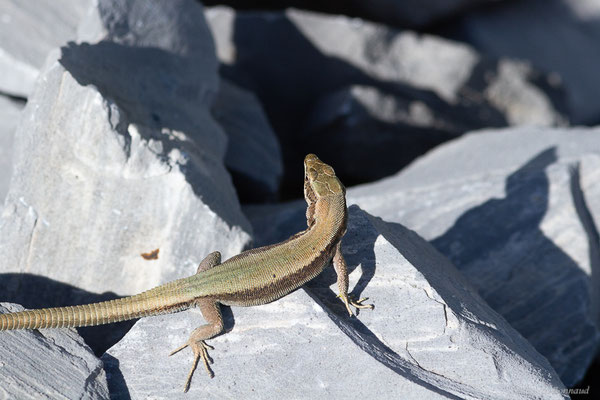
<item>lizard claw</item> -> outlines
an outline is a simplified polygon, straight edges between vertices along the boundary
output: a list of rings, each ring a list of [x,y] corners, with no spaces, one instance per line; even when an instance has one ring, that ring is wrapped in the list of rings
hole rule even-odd
[[[354,314],[351,309],[350,306],[352,306],[358,309],[374,309],[374,305],[370,304],[361,304],[365,301],[369,299],[367,298],[362,298],[358,300],[353,300],[352,296],[346,295],[341,295],[341,294],[337,296],[337,297],[341,298],[350,316],[354,316]]]
[[[209,349],[213,349],[215,348],[207,344],[204,340],[196,341],[189,340],[189,341],[180,347],[171,352],[169,355],[170,356],[176,353],[189,346],[192,350],[194,354],[194,359],[193,364],[187,377],[186,383],[184,388],[184,392],[188,391],[190,386],[192,377],[197,367],[200,358],[202,358],[203,363],[208,374],[212,378],[214,377],[214,373],[211,369],[210,366],[213,362],[212,358],[207,354]]]

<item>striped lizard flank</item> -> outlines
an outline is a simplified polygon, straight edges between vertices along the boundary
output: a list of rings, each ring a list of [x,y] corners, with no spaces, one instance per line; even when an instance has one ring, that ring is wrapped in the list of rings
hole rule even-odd
[[[221,263],[220,252],[212,252],[201,262],[195,275],[168,283],[134,296],[98,303],[75,306],[39,309],[5,314],[0,314],[0,330],[75,327],[104,324],[142,317],[181,311],[194,306],[199,307],[207,323],[194,330],[186,343],[171,354],[190,346],[194,354],[194,362],[186,381],[184,391],[188,390],[198,361],[202,359],[205,368],[212,378],[213,374],[209,365],[208,346],[205,341],[222,333],[224,328],[220,305],[253,306],[267,303],[281,298],[317,276],[332,262],[338,278],[339,297],[352,317],[351,306],[358,308],[373,308],[361,302],[367,299],[354,300],[348,294],[348,275],[347,266],[341,251],[341,240],[346,231],[347,213],[344,187],[336,176],[332,167],[322,162],[313,154],[308,154],[304,161],[305,178],[304,183],[304,193],[307,204],[307,229],[280,243],[246,251]]]

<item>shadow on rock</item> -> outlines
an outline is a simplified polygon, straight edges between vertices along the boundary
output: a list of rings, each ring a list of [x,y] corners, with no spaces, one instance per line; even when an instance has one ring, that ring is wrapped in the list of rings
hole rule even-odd
[[[128,132],[128,124],[135,124],[142,139],[161,143],[161,151],[155,155],[169,165],[169,154],[174,148],[191,159],[193,163],[182,163],[177,165],[184,173],[193,190],[208,206],[231,226],[237,225],[239,221],[232,220],[229,210],[237,208],[236,198],[221,195],[215,191],[201,190],[208,186],[223,187],[222,181],[228,179],[227,174],[216,174],[215,167],[209,164],[220,164],[221,160],[213,154],[226,145],[225,139],[208,133],[220,130],[208,112],[216,87],[207,73],[198,73],[198,59],[182,56],[157,48],[135,47],[104,41],[96,44],[70,44],[62,48],[61,65],[83,86],[94,85],[107,101],[116,103],[124,113],[117,118],[120,122],[114,129],[123,136],[126,150],[130,150],[131,136]],[[183,132],[184,137],[165,135],[164,130]]]
[[[591,323],[589,278],[573,259],[544,234],[540,227],[549,205],[549,180],[545,169],[557,161],[555,148],[551,148],[534,157],[506,179],[505,198],[490,200],[462,214],[448,231],[431,242],[439,251],[449,257],[491,307],[503,316],[518,331],[533,344],[536,349],[549,360],[567,386],[574,384],[582,375],[582,369],[592,361],[595,348],[596,327]],[[571,172],[571,192],[579,190],[577,175]],[[586,205],[580,202],[579,210]]]
[[[0,281],[4,287],[9,287],[14,289],[7,293],[3,293],[2,302],[8,302],[20,304],[29,309],[69,306],[99,302],[120,298],[115,294],[111,292],[99,294],[88,292],[71,285],[63,283],[41,276],[29,274],[6,273],[0,275]],[[134,324],[136,320],[131,320],[105,325],[77,328],[78,332],[93,351],[99,357],[109,348],[120,340]],[[64,302],[59,302],[48,296],[40,296],[35,293],[52,293],[54,298],[64,300]]]
[[[103,359],[104,365],[107,372],[107,381],[111,400],[131,400],[131,395],[119,367],[119,360],[109,354],[104,354]]]
[[[325,306],[326,314],[338,327],[347,336],[360,348],[389,369],[409,380],[436,393],[451,399],[461,398],[441,388],[438,377],[429,376],[427,371],[415,372],[416,366],[408,361],[383,342],[358,318],[349,318],[345,307],[337,296],[337,292],[328,288],[337,281],[337,276],[332,266],[328,266],[317,278],[306,285],[306,293],[318,303]],[[359,247],[362,251],[354,252],[348,252],[343,250],[350,275],[360,264],[362,273],[356,285],[349,288],[350,294],[353,298],[358,298],[375,274],[376,266],[374,248],[378,234],[373,230],[363,231],[360,235],[351,230],[344,237],[343,242],[348,247]],[[351,210],[363,212],[358,206],[352,205]],[[371,250],[365,253],[364,248]],[[399,225],[400,229],[407,229]],[[355,242],[360,241],[360,246]],[[357,316],[361,314],[359,310]]]

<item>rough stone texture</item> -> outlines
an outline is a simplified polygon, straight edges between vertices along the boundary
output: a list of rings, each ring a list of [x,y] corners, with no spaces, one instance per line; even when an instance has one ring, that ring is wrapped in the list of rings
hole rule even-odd
[[[492,307],[502,315],[548,359],[568,387],[582,378],[594,355],[599,342],[598,281],[600,255],[597,230],[598,172],[595,168],[600,159],[600,129],[555,130],[539,128],[517,128],[508,130],[476,132],[441,146],[417,161],[399,174],[379,182],[354,188],[348,191],[348,200],[387,220],[401,223],[421,234],[452,261]]]
[[[190,64],[194,62],[205,68],[214,69],[214,55],[207,59],[206,54],[214,52],[212,40],[208,40],[211,34],[204,23],[198,25],[197,21],[202,19],[195,7],[192,0],[186,1],[176,1],[162,0],[158,2],[114,0],[96,0],[95,6],[79,29],[79,39],[91,42],[110,40],[121,44],[145,47],[156,47],[186,58]],[[275,200],[282,172],[281,153],[278,143],[259,102],[255,96],[227,81],[223,81],[219,86],[211,108],[212,115],[223,128],[228,139],[225,164],[232,173],[235,185],[239,195],[243,201],[256,201]]]
[[[241,201],[246,202],[272,201],[276,199],[280,180],[283,173],[281,150],[277,139],[263,111],[259,100],[251,93],[226,80],[221,80],[220,87],[212,107],[212,113],[217,122],[222,126],[229,140],[225,159],[225,163],[232,174],[233,181]]]
[[[14,173],[0,223],[0,273],[2,299],[19,300],[28,307],[30,301],[45,302],[46,306],[89,301],[88,292],[95,294],[110,291],[122,295],[140,292],[161,283],[193,274],[200,260],[213,250],[220,250],[227,257],[237,253],[249,242],[250,226],[242,214],[229,176],[223,164],[226,147],[226,137],[209,112],[217,87],[217,63],[208,29],[203,23],[203,11],[199,2],[169,2],[187,6],[171,23],[179,27],[179,32],[193,37],[187,49],[194,57],[187,57],[158,48],[139,47],[108,41],[92,44],[71,44],[50,58],[26,107],[16,135]],[[140,255],[159,248],[158,260],[146,260]],[[74,285],[57,292],[56,285]],[[41,281],[31,274],[43,276],[47,281]]]
[[[124,339],[104,355],[111,395],[117,398],[141,399],[150,396],[170,398],[198,397],[203,398],[341,398],[347,397],[393,399],[465,398],[490,399],[562,399],[562,384],[545,359],[478,296],[449,262],[416,234],[397,224],[389,224],[354,207],[350,211],[349,228],[342,248],[351,271],[350,285],[355,295],[369,297],[377,308],[360,312],[358,318],[349,318],[338,298],[333,268],[329,268],[306,290],[300,290],[269,305],[247,308],[232,308],[236,323],[226,308],[226,327],[230,332],[208,342],[216,347],[211,353],[216,378],[210,380],[200,365],[187,395],[180,393],[192,359],[189,349],[169,358],[167,354],[186,340],[189,333],[204,321],[198,311],[140,320]],[[263,227],[276,227],[278,240],[305,227],[305,206],[298,204],[292,206],[260,207],[253,214],[256,233]],[[260,245],[265,243],[261,233],[257,238]]]
[[[528,124],[551,125],[564,123],[562,109],[564,101],[562,91],[549,78],[524,63],[483,57],[469,46],[437,37],[408,31],[398,31],[385,26],[360,20],[293,10],[282,12],[236,12],[224,7],[209,8],[206,15],[213,32],[223,75],[255,93],[259,97],[282,144],[286,176],[284,185],[292,185],[300,179],[302,158],[310,151],[326,156],[347,184],[382,177],[397,171],[425,150],[469,130],[511,124]],[[400,114],[424,113],[424,119],[386,120],[381,114],[365,112],[365,102],[371,102],[366,109],[378,108],[381,101],[373,101],[374,97],[393,99],[386,103],[391,113]],[[340,146],[350,148],[359,144],[363,160],[345,156]],[[356,176],[356,164],[361,162],[369,163],[372,176],[366,177]],[[381,157],[381,147],[397,150],[395,157]],[[363,96],[366,90],[377,94],[367,99]],[[357,88],[363,91],[363,95],[357,97]],[[389,160],[385,164],[378,162],[383,158]],[[416,132],[420,140],[415,143]]]
[[[12,169],[12,154],[14,134],[20,117],[23,104],[12,100],[4,96],[0,96],[0,208],[7,193]]]
[[[49,52],[54,48],[67,43],[67,41],[75,39],[77,26],[91,4],[91,0],[39,0],[35,1],[3,0],[0,5],[0,92],[8,93],[16,96],[27,97],[31,91],[36,78]]]
[[[393,25],[408,26],[421,26],[431,24],[439,20],[453,16],[471,7],[482,6],[499,1],[496,0],[400,0],[351,0],[347,3],[360,15],[369,19],[374,19],[387,22]]]
[[[155,47],[181,56],[185,56],[202,62],[198,67],[205,71],[212,70],[215,64],[214,56],[209,56],[214,50],[214,45],[210,36],[210,31],[203,17],[203,6],[192,0],[159,0],[151,3],[141,0],[93,0],[93,5],[78,28],[78,39],[82,41],[95,42],[102,40],[108,40],[125,45],[144,47]]]
[[[74,329],[50,329],[37,331],[5,331],[0,333],[0,397],[17,399],[32,398],[102,399],[108,399],[109,395],[105,373],[102,362],[96,357]],[[23,307],[15,304],[0,303],[0,313],[22,311]]]
[[[597,100],[597,89],[600,85],[600,78],[596,66],[600,64],[600,51],[597,44],[600,40],[600,0],[530,0],[528,1],[507,1],[488,9],[482,9],[467,15],[459,24],[460,37],[476,46],[481,51],[501,57],[508,56],[531,60],[536,66],[559,73],[568,96],[569,116],[574,123],[600,123],[600,106]]]

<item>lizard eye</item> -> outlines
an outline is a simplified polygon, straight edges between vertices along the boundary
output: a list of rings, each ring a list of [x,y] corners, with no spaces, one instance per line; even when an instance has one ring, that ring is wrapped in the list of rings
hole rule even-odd
[[[313,180],[317,178],[318,174],[316,170],[311,168],[311,169],[308,170],[308,176],[309,176],[311,180]]]

